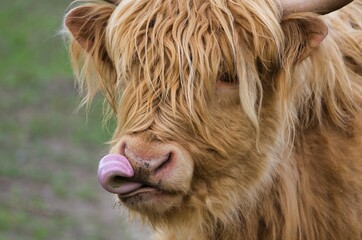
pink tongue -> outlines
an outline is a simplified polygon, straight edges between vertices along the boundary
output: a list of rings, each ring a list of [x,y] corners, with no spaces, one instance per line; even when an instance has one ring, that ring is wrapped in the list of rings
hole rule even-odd
[[[129,180],[126,179],[134,176],[134,172],[131,165],[126,157],[121,155],[113,154],[109,154],[102,158],[99,163],[98,172],[98,179],[103,188],[112,193],[119,194],[125,194],[133,191],[141,187],[143,185],[140,183],[127,181]]]

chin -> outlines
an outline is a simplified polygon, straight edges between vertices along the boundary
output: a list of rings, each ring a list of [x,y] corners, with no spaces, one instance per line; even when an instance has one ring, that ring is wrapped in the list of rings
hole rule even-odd
[[[123,195],[119,194],[117,195],[120,202],[131,210],[136,211],[140,213],[150,217],[154,217],[155,215],[160,216],[167,213],[173,209],[180,206],[184,197],[182,193],[161,190],[156,188],[150,187],[143,187],[133,192]]]

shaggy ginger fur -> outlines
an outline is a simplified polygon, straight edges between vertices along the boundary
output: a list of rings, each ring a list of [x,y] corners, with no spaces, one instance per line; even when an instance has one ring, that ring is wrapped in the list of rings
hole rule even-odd
[[[283,16],[279,2],[271,0],[123,0],[117,5],[101,1],[77,1],[80,5],[67,15],[65,22],[69,30],[71,55],[75,72],[85,96],[85,103],[89,103],[97,92],[102,92],[117,119],[118,127],[114,135],[112,150],[117,152],[121,138],[132,137],[145,146],[172,144],[179,147],[193,166],[183,178],[192,182],[190,186],[180,188],[174,179],[165,179],[159,188],[177,192],[170,202],[160,200],[150,209],[142,200],[135,205],[126,205],[133,212],[138,213],[155,228],[155,239],[221,239],[328,240],[339,239],[362,240],[362,113],[361,109],[362,91],[362,1],[358,0],[346,7],[323,17],[310,13],[300,13]]]

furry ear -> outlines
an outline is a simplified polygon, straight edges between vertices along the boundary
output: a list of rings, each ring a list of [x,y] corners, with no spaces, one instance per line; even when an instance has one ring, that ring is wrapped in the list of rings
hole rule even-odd
[[[107,25],[116,5],[102,1],[97,1],[96,3],[83,5],[75,8],[66,15],[64,22],[64,27],[68,29],[71,36],[70,47],[70,53],[73,69],[78,81],[81,92],[85,95],[83,104],[90,103],[97,92],[101,91],[109,103],[111,108],[116,112],[116,98],[117,94],[116,89],[117,75],[113,63],[108,54],[106,46],[105,35]]]
[[[66,15],[65,20],[65,25],[78,43],[79,43],[82,48],[89,52],[93,49],[94,46],[102,44],[104,40],[104,36],[105,28],[110,17],[114,9],[110,4],[98,6],[99,5],[87,5],[78,7],[72,10]]]
[[[311,54],[315,50],[318,48],[328,33],[328,29],[326,25],[319,17],[314,14],[310,13],[302,13],[298,14],[292,14],[283,19],[282,23],[281,23],[285,37],[285,51],[282,57],[294,61],[294,63],[300,62]]]

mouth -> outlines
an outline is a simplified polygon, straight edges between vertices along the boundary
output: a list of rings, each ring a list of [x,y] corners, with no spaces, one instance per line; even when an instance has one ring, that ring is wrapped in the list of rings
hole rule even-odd
[[[118,194],[118,197],[122,200],[126,200],[130,198],[134,197],[138,195],[141,195],[153,193],[161,193],[163,192],[154,187],[147,185],[142,185],[142,186],[134,190],[124,194]]]
[[[182,200],[182,198],[178,192],[164,190],[158,187],[144,184],[140,187],[129,192],[122,194],[117,194],[118,198],[123,204],[131,209],[136,210],[142,212],[146,214],[160,214],[171,208],[180,204]]]

